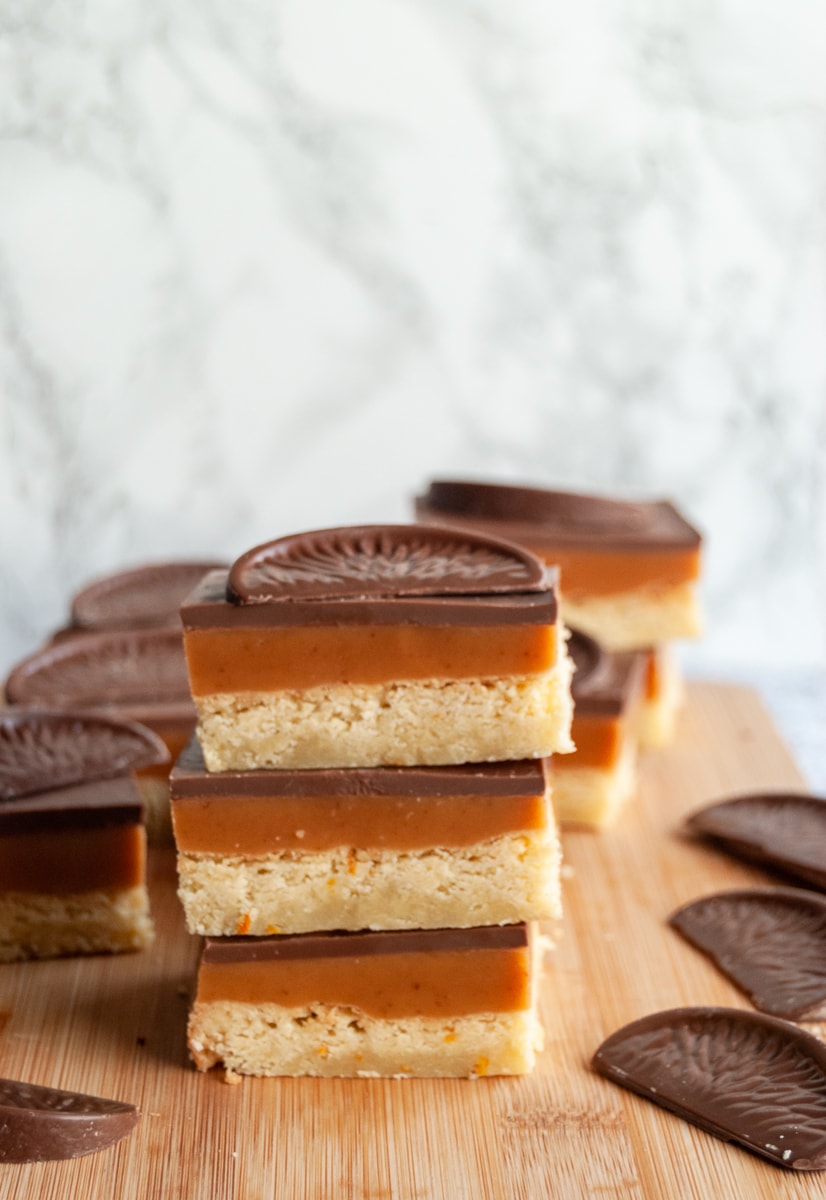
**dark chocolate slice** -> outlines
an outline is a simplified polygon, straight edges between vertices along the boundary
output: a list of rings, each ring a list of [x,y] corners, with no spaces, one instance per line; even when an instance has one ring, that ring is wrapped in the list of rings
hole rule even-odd
[[[168,751],[158,736],[142,726],[101,717],[68,712],[19,709],[0,710],[0,800],[9,800],[49,790],[66,788],[79,783],[111,778],[168,761]]]
[[[746,993],[757,1008],[772,1015],[801,1020],[826,1020],[826,897],[801,889],[776,887],[733,890],[704,897],[682,907],[670,917],[670,922],[689,942],[709,956],[725,975]]]
[[[11,1163],[39,1162],[74,1158],[105,1149],[126,1137],[137,1125],[141,1115],[135,1106],[94,1096],[0,1078],[0,1161]]]
[[[668,501],[637,501],[541,488],[469,481],[435,480],[430,483],[426,492],[416,500],[417,517],[461,522],[488,522],[501,526],[503,536],[514,537],[520,528],[529,542],[537,534],[565,545],[605,546],[611,549],[700,545],[700,535]]]
[[[523,948],[529,944],[531,932],[526,922],[507,925],[464,928],[420,929],[381,931],[316,933],[255,937],[245,936],[208,937],[204,939],[202,961],[215,963],[254,962],[295,959],[365,957],[386,954],[448,952],[468,950]]]
[[[546,586],[544,566],[531,554],[520,547],[480,535],[417,525],[384,525],[332,528],[285,537],[251,549],[230,567],[227,598],[243,605],[300,599],[332,600],[355,596],[378,598],[453,595],[480,595],[543,590]]]
[[[160,629],[94,633],[50,645],[20,662],[10,673],[5,685],[7,701],[12,704],[85,708],[133,705],[150,702],[189,701],[190,695],[182,637],[179,631]]]
[[[738,796],[713,804],[691,815],[686,827],[694,833],[710,839],[732,854],[803,881],[826,892],[826,799],[803,793],[770,792]]]
[[[601,1045],[591,1062],[594,1069],[618,1084],[650,1100],[725,1141],[734,1141],[777,1165],[802,1171],[826,1170],[826,1045],[791,1023],[765,1015],[732,1009],[707,1007],[678,1009],[649,1015],[618,1030]]]
[[[116,624],[150,625],[174,621],[178,628],[178,611],[184,598],[207,572],[223,565],[215,562],[172,561],[144,565],[113,573],[95,580],[76,593],[72,600],[71,616],[74,627],[100,627]]]

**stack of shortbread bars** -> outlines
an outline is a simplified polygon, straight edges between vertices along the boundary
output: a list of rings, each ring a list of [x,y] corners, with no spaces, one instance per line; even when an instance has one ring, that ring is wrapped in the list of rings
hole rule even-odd
[[[222,1062],[230,1073],[263,1075],[484,1075],[530,1071],[542,1033],[536,1010],[537,945],[533,923],[560,915],[559,845],[543,759],[571,748],[570,664],[559,620],[554,578],[537,558],[512,544],[477,534],[409,525],[350,527],[283,538],[248,551],[227,571],[210,572],[181,608],[189,677],[199,716],[197,735],[172,772],[171,791],[181,896],[190,932],[206,935],[188,1033],[189,1051],[201,1069]]]

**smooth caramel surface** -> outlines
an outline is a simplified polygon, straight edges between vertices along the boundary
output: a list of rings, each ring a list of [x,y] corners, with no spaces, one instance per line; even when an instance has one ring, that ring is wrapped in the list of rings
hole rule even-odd
[[[646,552],[630,551],[598,551],[561,547],[533,546],[528,547],[549,565],[556,565],[560,570],[560,583],[562,594],[574,598],[579,595],[604,595],[628,591],[647,586],[670,587],[697,580],[700,574],[700,549],[696,547],[669,549],[660,548]]]
[[[603,714],[582,714],[575,710],[572,728],[572,736],[576,749],[574,754],[553,757],[553,770],[561,770],[588,767],[611,767],[618,761],[626,734],[628,723],[620,716],[611,716]]]
[[[339,847],[386,848],[403,851],[440,847],[465,847],[507,834],[547,828],[551,819],[547,796],[412,796],[338,795],[313,797],[301,796],[258,797],[254,796],[182,797],[172,799],[172,818],[178,849],[185,852],[256,856],[282,851],[317,851]]]
[[[280,961],[200,964],[197,1003],[224,1001],[253,1004],[272,1003],[292,1008],[315,1004],[347,1006],[378,1018],[437,1017],[449,1018],[484,1012],[511,1012],[529,1009],[531,1001],[529,947],[402,953],[330,958],[303,958]]]
[[[9,834],[0,837],[0,890],[51,894],[81,892],[99,889],[134,887],[144,881],[146,852],[145,831],[141,825],[118,825],[109,827],[74,830],[43,831]]]
[[[303,689],[326,684],[375,684],[405,680],[481,678],[540,674],[554,665],[556,656],[556,629],[553,625],[527,624],[508,626],[410,626],[375,625],[258,627],[189,629],[183,634],[193,697],[224,693]]]

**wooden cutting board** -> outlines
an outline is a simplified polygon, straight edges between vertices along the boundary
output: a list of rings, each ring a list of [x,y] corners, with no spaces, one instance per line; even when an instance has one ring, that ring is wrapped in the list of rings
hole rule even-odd
[[[683,1004],[727,1004],[747,1008],[749,1002],[665,924],[677,905],[712,891],[768,877],[680,837],[682,815],[724,794],[750,789],[803,785],[797,771],[754,693],[736,686],[693,685],[676,742],[667,750],[645,752],[638,800],[610,832],[565,834],[565,917],[548,964],[540,1001],[548,1043],[531,1078],[469,1081],[253,1080],[230,1087],[219,1070],[200,1075],[186,1061],[185,1024],[198,944],[185,933],[176,894],[172,851],[153,856],[151,890],[158,937],[152,950],[129,956],[0,966],[0,1075],[136,1102],[144,1115],[135,1134],[108,1151],[64,1163],[0,1166],[0,1197],[18,1200],[231,1200],[336,1200],[340,1198],[480,1200],[598,1197],[715,1200],[826,1197],[826,1174],[796,1175],[723,1143],[591,1073],[587,1065],[598,1044],[614,1029],[646,1013]]]

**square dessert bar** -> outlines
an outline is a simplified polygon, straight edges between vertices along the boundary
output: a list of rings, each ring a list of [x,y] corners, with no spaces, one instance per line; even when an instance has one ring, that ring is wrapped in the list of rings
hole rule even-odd
[[[458,930],[317,934],[290,937],[206,939],[200,966],[197,995],[189,1018],[188,1045],[196,1065],[204,1071],[222,1061],[228,1071],[256,1075],[382,1076],[478,1076],[530,1072],[543,1038],[535,1004],[539,943],[528,926],[521,924]]]
[[[564,622],[589,634],[611,651],[645,650],[648,654],[646,688],[640,727],[641,741],[660,746],[670,739],[683,692],[680,672],[662,645],[676,638],[699,636],[702,623],[696,590],[701,568],[702,537],[669,501],[629,501],[606,497],[528,487],[457,481],[434,481],[416,501],[417,518],[427,523],[445,524],[511,539],[560,569],[561,584],[560,601]]]
[[[612,821],[636,789],[638,740],[644,697],[646,656],[642,653],[612,653],[603,649],[595,640],[573,629],[568,646],[575,666],[572,687],[574,710],[572,734],[576,747],[575,753],[551,761],[554,807],[560,824],[598,828]]]
[[[212,936],[284,934],[337,930],[466,927],[560,916],[559,845],[543,760],[441,767],[206,772],[198,743],[194,739],[171,773],[172,815],[178,849],[179,892],[190,932]]]
[[[80,714],[6,710],[0,713],[0,961],[39,957],[137,949],[150,943],[153,933],[145,884],[146,844],[142,805],[132,771],[166,758],[165,746],[148,729]]]
[[[669,501],[632,501],[529,487],[455,481],[434,481],[416,501],[417,518],[423,522],[462,528],[513,540],[560,569],[562,610],[565,621],[591,635],[611,650],[641,649],[677,638],[698,636],[702,628],[695,588],[700,574],[701,536]]]
[[[411,525],[352,527],[312,532],[267,543],[240,557],[227,574],[211,573],[181,607],[191,691],[199,711],[198,734],[208,770],[433,765],[539,757],[570,750],[570,664],[559,624],[554,581],[539,560],[521,548],[481,535]]]

